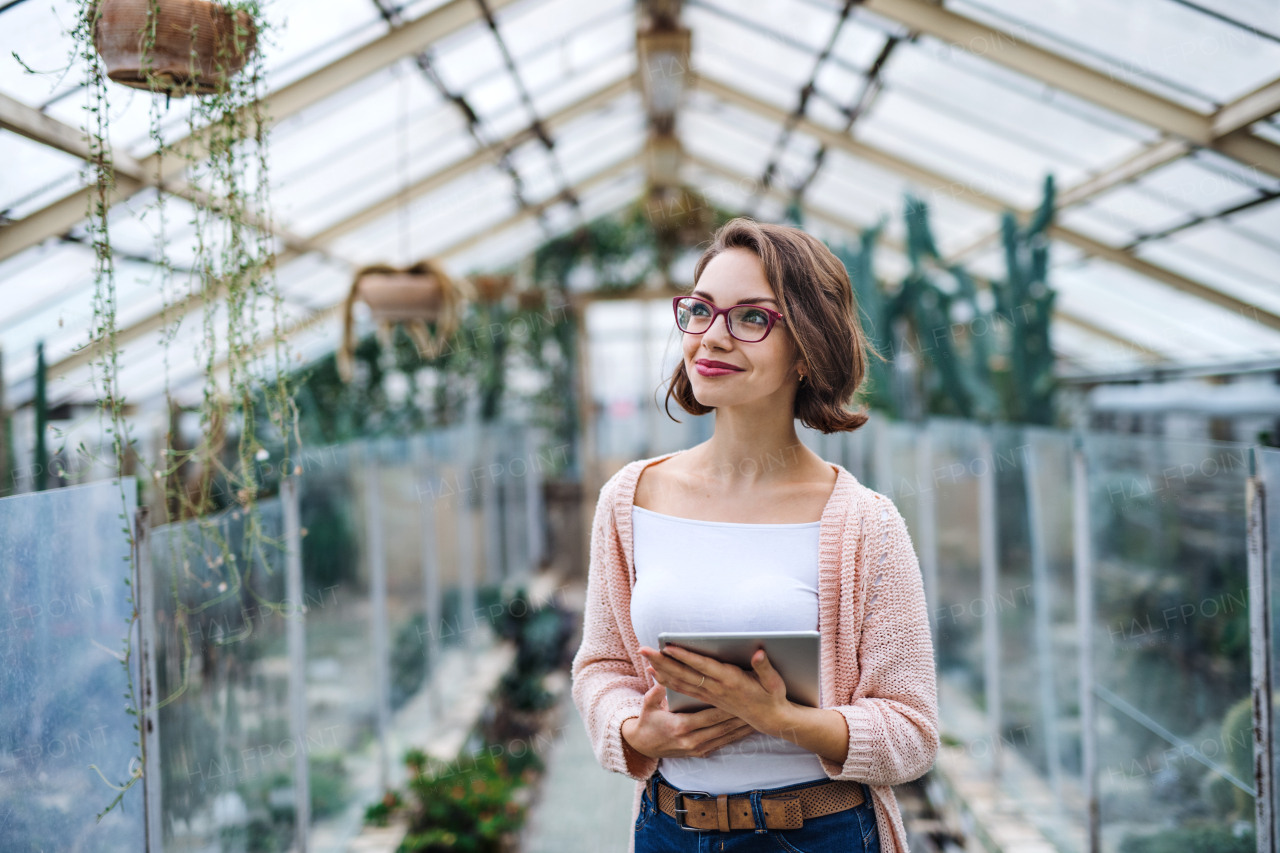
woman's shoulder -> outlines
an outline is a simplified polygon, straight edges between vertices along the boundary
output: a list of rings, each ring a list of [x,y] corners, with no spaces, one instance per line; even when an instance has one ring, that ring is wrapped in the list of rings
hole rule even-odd
[[[882,522],[901,517],[897,507],[889,497],[866,486],[850,473],[851,487],[848,499],[847,510],[850,517],[865,522]]]
[[[634,495],[634,489],[642,470],[656,460],[672,455],[668,453],[632,461],[627,463],[608,478],[601,488],[598,496],[597,511],[606,508],[612,509],[625,490],[629,487]]]

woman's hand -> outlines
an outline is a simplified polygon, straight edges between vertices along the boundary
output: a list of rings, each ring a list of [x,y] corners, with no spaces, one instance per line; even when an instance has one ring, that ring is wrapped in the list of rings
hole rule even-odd
[[[627,719],[620,728],[624,739],[635,751],[650,758],[677,757],[704,757],[713,751],[749,735],[754,730],[741,720],[726,712],[716,708],[689,713],[676,713],[669,710],[662,685],[656,684],[645,695],[640,716]]]
[[[746,723],[754,730],[790,741],[805,749],[841,764],[846,760],[848,747],[848,727],[839,711],[797,705],[786,698],[786,685],[761,648],[752,655],[752,672],[669,644],[663,653],[644,646],[639,651],[651,665],[647,669],[659,685],[704,702]]]
[[[650,664],[649,671],[660,685],[711,705],[745,721],[758,730],[777,735],[792,704],[786,697],[786,685],[771,664],[762,648],[752,656],[752,672],[669,644],[664,653],[643,646],[639,651]]]

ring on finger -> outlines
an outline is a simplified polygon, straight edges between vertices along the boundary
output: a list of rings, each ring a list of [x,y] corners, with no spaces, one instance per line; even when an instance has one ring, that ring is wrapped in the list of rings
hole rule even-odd
[[[695,686],[697,687],[701,687],[705,681],[706,679],[706,675],[704,674],[701,681]]]

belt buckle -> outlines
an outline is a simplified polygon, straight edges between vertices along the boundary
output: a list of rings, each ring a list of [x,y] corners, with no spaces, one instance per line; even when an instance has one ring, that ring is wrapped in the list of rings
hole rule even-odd
[[[687,826],[681,816],[687,814],[688,809],[683,808],[684,803],[683,798],[687,795],[700,795],[709,798],[712,796],[707,792],[699,791],[675,791],[675,817],[677,824],[682,830],[699,832],[704,831],[694,827]]]

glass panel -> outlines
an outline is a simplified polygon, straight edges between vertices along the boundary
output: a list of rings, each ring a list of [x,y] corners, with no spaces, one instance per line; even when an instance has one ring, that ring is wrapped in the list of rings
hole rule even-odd
[[[1203,111],[1241,96],[1271,80],[1280,57],[1280,46],[1246,26],[1234,26],[1195,9],[1192,4],[1170,3],[1159,0],[1134,0],[1120,5],[1109,0],[1084,0],[1045,8],[1043,14],[1028,15],[1028,7],[1013,0],[964,0],[956,5],[958,13],[994,23],[1017,38],[1044,45],[1050,51],[1066,55],[1113,78],[1120,79]],[[1256,4],[1233,3],[1225,14],[1232,17]]]
[[[1253,816],[1249,638],[1244,499],[1248,451],[1241,445],[1166,442],[1104,435],[1086,436],[1094,553],[1096,619],[1093,628],[1102,840],[1107,853],[1133,847],[1139,837],[1160,834],[1164,846],[1189,849],[1248,829]]]
[[[979,476],[986,476],[987,466],[981,455],[979,427],[961,422],[935,421],[930,423],[931,473],[935,495],[938,559],[937,599],[931,603],[940,695],[940,712],[945,711],[944,726],[965,739],[985,743],[985,749],[973,748],[975,757],[989,758],[990,742],[986,735],[982,640],[982,620],[988,615],[989,603],[984,599],[980,581],[979,509]]]
[[[1269,735],[1273,765],[1271,817],[1273,838],[1280,808],[1280,791],[1276,790],[1274,780],[1280,777],[1280,756],[1276,750],[1277,715],[1280,710],[1280,694],[1275,689],[1280,680],[1280,548],[1273,544],[1280,541],[1280,498],[1275,497],[1280,494],[1280,450],[1269,448],[1254,448],[1255,472],[1263,488],[1265,515],[1262,519],[1264,542],[1268,544],[1261,567],[1270,599],[1266,604],[1268,615],[1271,648],[1267,650],[1270,660],[1270,675],[1272,692],[1271,729]],[[1251,581],[1251,594],[1257,589],[1254,585],[1261,578],[1253,577]],[[1254,607],[1255,597],[1249,606]]]
[[[288,660],[281,504],[276,498],[261,503],[256,514],[233,508],[205,518],[157,527],[150,537],[155,609],[157,692],[161,706],[159,715],[163,830],[167,848],[226,850],[288,848],[294,837],[294,754],[308,745],[291,731],[288,713]]]
[[[143,784],[135,784],[99,823],[94,818],[117,797],[111,786],[128,782],[138,751],[134,717],[125,712],[129,683],[120,660],[132,610],[128,590],[131,512],[136,503],[134,480],[106,482],[0,499],[0,598],[3,602],[0,655],[0,782],[5,850],[53,850],[136,851],[144,848]],[[139,662],[135,635],[133,664]]]

